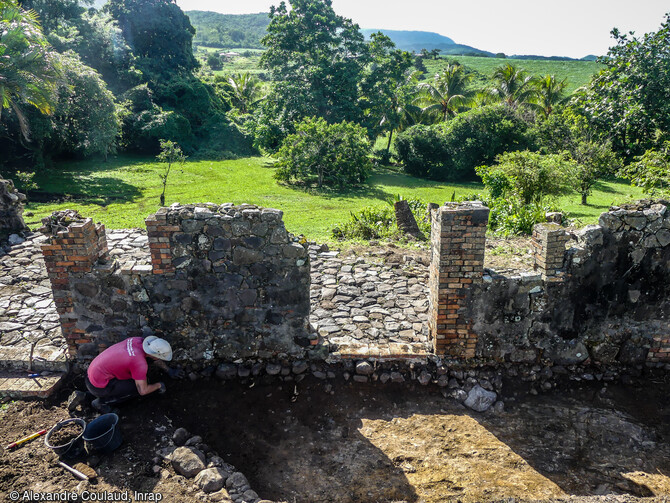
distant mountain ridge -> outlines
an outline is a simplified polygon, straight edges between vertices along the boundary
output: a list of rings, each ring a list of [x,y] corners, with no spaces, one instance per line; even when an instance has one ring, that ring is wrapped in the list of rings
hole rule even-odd
[[[222,14],[210,11],[185,11],[196,30],[193,44],[213,47],[228,48],[252,48],[263,49],[260,41],[266,33],[266,29],[270,21],[268,13],[248,14]],[[360,30],[367,40],[372,33],[381,32],[388,36],[399,49],[411,52],[418,53],[423,49],[431,50],[436,49],[440,50],[442,55],[465,55],[495,57],[495,53],[470,46],[456,43],[453,39],[434,32],[402,30],[372,29],[366,28]],[[506,56],[510,59],[561,60],[574,60],[574,58],[555,56],[519,55]],[[595,56],[586,56],[584,60],[594,60]]]
[[[377,29],[367,29],[360,29],[366,39],[369,39],[372,33],[381,32],[390,38],[395,44],[398,49],[417,53],[424,49],[430,50],[435,49],[440,50],[442,54],[451,55],[472,55],[493,56],[493,53],[462,44],[457,44],[453,39],[434,32],[397,30]]]

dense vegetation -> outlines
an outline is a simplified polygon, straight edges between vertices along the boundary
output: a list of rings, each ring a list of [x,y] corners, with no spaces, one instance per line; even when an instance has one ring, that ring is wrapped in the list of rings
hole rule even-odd
[[[182,163],[185,154],[191,159],[233,159],[259,151],[277,157],[273,177],[283,184],[295,184],[308,192],[364,190],[372,166],[396,166],[408,175],[448,183],[483,180],[486,191],[460,195],[484,199],[492,209],[491,227],[503,233],[527,232],[550,209],[560,209],[559,200],[568,190],[586,207],[604,177],[625,176],[652,194],[667,192],[670,134],[670,30],[667,17],[659,31],[640,38],[613,33],[617,44],[600,63],[602,71],[576,91],[565,75],[531,73],[525,65],[505,59],[483,58],[497,63],[485,75],[458,60],[440,58],[435,50],[412,54],[398,49],[387,35],[372,32],[367,41],[357,25],[334,12],[331,0],[294,0],[271,9],[258,62],[264,73],[226,72],[226,62],[216,50],[193,53],[194,26],[173,0],[108,0],[100,10],[88,9],[77,0],[0,0],[0,141],[2,174],[15,176],[29,188],[30,177],[22,171],[37,170],[36,182],[44,186],[55,173],[49,171],[56,160],[97,156],[104,160],[118,151],[163,156],[168,168],[155,174],[160,204],[173,193],[174,162]]]
[[[189,153],[209,154],[229,151],[250,152],[250,140],[225,116],[231,105],[223,90],[195,74],[199,65],[192,52],[192,40],[195,30],[186,16],[172,0],[109,0],[101,10],[87,9],[76,0],[25,0],[20,4],[15,0],[1,0],[0,5],[2,66],[0,84],[4,89],[1,95],[16,98],[3,100],[4,113],[0,117],[0,148],[3,152],[0,169],[9,174],[18,169],[44,169],[56,160],[74,156],[107,155],[119,151],[157,153],[160,138],[176,141]]]
[[[227,15],[206,11],[187,11],[186,13],[196,30],[194,44],[212,47],[229,48],[262,48],[261,40],[265,35],[269,20],[267,13],[235,15]]]

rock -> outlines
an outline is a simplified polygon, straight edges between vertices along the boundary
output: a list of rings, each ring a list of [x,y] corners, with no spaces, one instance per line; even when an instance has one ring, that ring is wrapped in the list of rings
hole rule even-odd
[[[495,402],[497,398],[497,394],[492,391],[488,391],[484,389],[477,383],[469,392],[467,398],[464,402],[464,405],[473,410],[480,412],[484,412],[490,408]]]
[[[418,382],[423,385],[427,385],[431,382],[432,378],[431,374],[427,371],[423,370],[425,371],[422,371],[418,378]]]
[[[308,368],[310,366],[304,361],[296,361],[295,363],[294,361],[292,368],[292,372],[297,375],[304,373]]]
[[[279,364],[273,363],[268,363],[266,366],[266,373],[269,375],[273,376],[277,375],[281,372],[282,368],[283,367]]]
[[[231,502],[233,501],[230,496],[227,490],[226,489],[222,489],[218,491],[209,495],[209,500],[215,502],[226,503]]]
[[[468,394],[465,390],[461,389],[455,389],[450,392],[449,395],[450,396],[458,401],[462,403],[463,402],[467,399],[468,395]]]
[[[15,246],[13,245],[18,245],[24,242],[26,240],[17,234],[10,234],[8,238],[8,241],[10,245]]]
[[[202,442],[203,440],[201,436],[193,436],[186,441],[185,445],[188,446],[194,446],[197,444],[203,443]]]
[[[502,400],[497,400],[499,401],[496,401],[491,410],[496,414],[500,414],[504,412],[504,408],[505,404]]]
[[[201,471],[205,469],[205,455],[200,451],[192,447],[179,447],[171,454],[171,460],[173,468],[180,474],[188,478],[194,477],[196,475]]]
[[[391,372],[390,377],[391,377],[391,381],[395,383],[401,383],[405,381],[404,376],[399,372]]]
[[[236,364],[226,363],[222,363],[217,367],[216,372],[216,376],[221,379],[231,379],[236,377],[238,372]]]
[[[230,489],[233,488],[239,488],[243,486],[248,485],[248,482],[245,476],[240,472],[235,472],[227,478],[226,483],[226,488]]]
[[[67,406],[69,412],[73,412],[76,408],[84,402],[86,398],[86,392],[78,390],[74,390],[68,399]]]
[[[363,383],[368,382],[368,377],[363,375],[355,375],[354,374],[353,379],[356,382]]]
[[[221,490],[224,487],[226,479],[231,475],[218,467],[214,467],[205,469],[199,472],[195,478],[194,482],[200,489],[206,493],[210,493]]]
[[[359,361],[356,365],[356,373],[360,375],[367,376],[371,375],[374,371],[374,367],[373,366],[370,362],[364,361]]]
[[[184,428],[177,428],[172,435],[172,440],[177,447],[180,447],[185,444],[188,439],[191,438],[191,434]]]

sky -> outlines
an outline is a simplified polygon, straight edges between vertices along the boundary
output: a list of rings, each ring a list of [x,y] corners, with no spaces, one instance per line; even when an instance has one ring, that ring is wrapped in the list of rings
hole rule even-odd
[[[429,31],[451,37],[456,43],[468,45],[484,50],[509,54],[534,54],[546,56],[565,56],[579,58],[590,54],[603,55],[612,44],[610,32],[614,26],[623,32],[635,31],[639,35],[658,29],[670,7],[668,0],[564,0],[560,2],[541,0],[414,0],[410,1],[386,0],[333,0],[333,8],[337,14],[351,19],[363,28]],[[207,10],[228,14],[267,12],[270,6],[279,4],[279,0],[176,0],[182,10]]]

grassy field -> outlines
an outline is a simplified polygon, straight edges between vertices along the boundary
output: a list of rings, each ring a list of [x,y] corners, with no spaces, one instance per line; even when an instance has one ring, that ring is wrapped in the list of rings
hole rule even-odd
[[[337,223],[347,220],[351,211],[357,211],[368,205],[386,205],[393,195],[400,194],[404,197],[440,203],[450,200],[453,194],[457,197],[482,191],[482,184],[446,184],[414,178],[389,169],[375,172],[364,187],[342,193],[332,192],[320,193],[308,190],[280,185],[272,177],[274,170],[269,158],[251,157],[236,160],[187,162],[182,169],[172,170],[166,195],[166,204],[202,202],[225,203],[251,203],[283,210],[287,229],[296,234],[303,234],[314,241],[333,241],[329,230]],[[67,208],[76,209],[84,216],[89,216],[111,228],[144,227],[143,219],[159,207],[160,181],[158,175],[164,166],[146,158],[119,156],[106,163],[99,161],[85,161],[60,164],[56,169],[38,174],[36,178],[43,197],[58,198],[62,201],[48,203],[30,202],[25,210],[35,214],[25,220],[32,228],[53,211]],[[588,206],[581,206],[577,195],[561,198],[560,205],[583,224],[594,223],[601,212],[607,210],[609,205],[641,197],[640,191],[621,182],[612,181],[598,184]]]
[[[478,87],[482,87],[487,84],[490,77],[495,69],[509,62],[518,67],[527,70],[531,75],[540,76],[551,74],[555,75],[560,79],[567,78],[568,84],[566,91],[568,95],[578,88],[587,84],[595,73],[603,66],[595,62],[583,61],[518,60],[467,56],[444,56],[435,60],[431,59],[424,60],[428,71],[423,78],[431,78],[434,74],[440,72],[450,61],[456,61],[472,69],[477,73],[474,84]],[[259,66],[259,62],[262,51],[253,49],[254,54],[248,57],[237,57],[223,64],[223,69],[213,73],[227,75],[236,72],[264,73]],[[245,49],[238,49],[234,51],[242,53]],[[213,48],[202,48],[208,50]]]
[[[447,56],[434,60],[425,60],[424,62],[428,70],[426,77],[430,77],[441,70],[448,62],[455,61],[472,69],[478,73],[475,83],[484,85],[496,68],[508,63],[524,69],[533,75],[538,76],[553,74],[560,79],[567,78],[568,82],[566,93],[570,94],[579,87],[588,83],[593,75],[595,75],[603,66],[595,62],[585,61],[562,61],[540,60],[520,60],[466,56]]]

